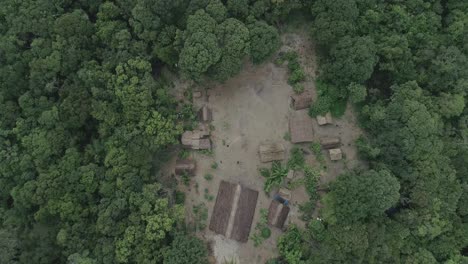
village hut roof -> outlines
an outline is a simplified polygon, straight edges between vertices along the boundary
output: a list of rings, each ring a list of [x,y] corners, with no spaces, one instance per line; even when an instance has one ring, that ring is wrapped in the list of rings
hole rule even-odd
[[[321,146],[325,149],[328,149],[337,148],[341,146],[341,141],[339,137],[322,137],[324,138],[320,138],[320,142]]]
[[[194,175],[195,173],[196,168],[196,164],[194,160],[190,160],[185,159],[181,160],[177,160],[176,162],[175,169],[175,174],[178,175],[188,174],[189,175]]]
[[[290,209],[289,207],[273,199],[269,207],[268,214],[268,224],[271,226],[276,227],[282,229],[287,219]]]
[[[290,116],[289,125],[290,134],[292,143],[313,142],[313,135],[312,120],[308,115],[307,110],[296,111]]]
[[[198,115],[201,122],[208,122],[212,121],[212,113],[211,109],[210,109],[205,105],[199,110]]]
[[[309,107],[312,103],[312,95],[310,91],[306,90],[300,94],[294,94],[291,96],[293,109],[298,110],[305,109]]]
[[[279,143],[264,143],[259,146],[259,153],[261,162],[268,162],[272,161],[283,160],[285,157],[285,149],[283,145]]]
[[[316,116],[317,123],[321,126],[323,125],[332,124],[333,122],[333,120],[330,112],[327,112],[325,116],[319,115]]]
[[[258,192],[239,184],[230,183],[226,181],[221,181],[210,222],[209,229],[228,238],[236,240],[240,242],[247,242],[249,235],[257,202]]]
[[[341,149],[337,148],[335,149],[331,149],[329,150],[330,158],[333,161],[341,160],[342,158],[342,153]]]

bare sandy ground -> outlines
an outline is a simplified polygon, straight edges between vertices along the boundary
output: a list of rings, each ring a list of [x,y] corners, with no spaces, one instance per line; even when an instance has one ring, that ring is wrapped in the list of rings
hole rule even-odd
[[[281,142],[286,147],[288,154],[292,144],[283,138],[288,131],[288,117],[293,110],[290,107],[290,96],[293,92],[291,87],[287,84],[287,69],[270,63],[255,65],[247,63],[240,74],[223,84],[208,85],[205,98],[194,99],[194,105],[198,107],[206,103],[213,111],[213,126],[212,137],[214,156],[209,156],[193,151],[192,156],[197,162],[197,171],[189,187],[180,185],[180,189],[186,192],[186,222],[193,222],[192,206],[204,203],[208,209],[208,226],[215,199],[209,202],[205,197],[205,189],[215,198],[218,190],[219,182],[223,180],[242,184],[259,191],[257,206],[250,234],[254,233],[262,208],[268,209],[271,198],[263,191],[264,179],[259,173],[259,168],[271,166],[260,162],[258,155],[258,147],[262,142],[271,141]],[[207,228],[197,234],[212,244],[212,252],[218,264],[228,260],[234,260],[238,263],[262,263],[278,254],[276,247],[278,238],[283,232],[273,227],[271,237],[258,247],[254,247],[253,242],[240,243],[215,234]],[[359,165],[354,142],[361,132],[357,125],[352,111],[349,106],[344,116],[332,125],[321,127],[313,120],[316,142],[322,136],[341,136],[345,160],[332,163],[324,150],[328,169],[320,180],[324,187],[346,169]],[[315,96],[316,59],[312,42],[302,34],[284,34],[282,52],[292,48],[300,53],[301,62],[307,74],[306,86]],[[291,210],[288,221],[304,227],[305,223],[299,219],[298,205],[304,203],[309,199],[304,187],[300,186],[292,192]],[[308,164],[312,166],[319,166],[314,156],[310,154],[305,156]],[[169,175],[174,163],[172,160],[162,172]],[[203,177],[208,173],[215,177],[209,182]],[[175,86],[187,88],[189,84],[181,82]],[[301,144],[301,148],[308,149],[308,144]],[[213,163],[219,164],[216,169],[211,168]]]

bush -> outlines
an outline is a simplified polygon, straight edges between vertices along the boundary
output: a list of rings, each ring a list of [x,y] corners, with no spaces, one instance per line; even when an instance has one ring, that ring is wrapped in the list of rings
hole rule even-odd
[[[292,148],[290,154],[291,155],[289,159],[287,164],[289,169],[297,170],[303,168],[305,164],[305,159],[302,150],[296,147]]]
[[[297,94],[302,94],[300,93],[304,92],[305,88],[304,88],[303,84],[297,83],[292,85],[293,89],[293,91]]]
[[[304,80],[305,78],[305,74],[304,72],[300,67],[292,72],[291,73],[288,79],[288,83],[293,84],[295,84]]]
[[[204,176],[205,180],[210,181],[213,179],[213,175],[211,174],[205,174]]]
[[[351,83],[347,88],[349,95],[349,99],[350,99],[352,103],[359,103],[364,101],[367,95],[367,91],[366,86],[355,83]]]
[[[318,115],[325,115],[330,109],[331,105],[331,101],[330,97],[326,96],[319,96],[316,101],[312,104],[309,110],[309,115],[313,117],[315,117]]]
[[[271,230],[267,227],[263,227],[261,231],[261,234],[262,238],[267,239],[271,236]]]

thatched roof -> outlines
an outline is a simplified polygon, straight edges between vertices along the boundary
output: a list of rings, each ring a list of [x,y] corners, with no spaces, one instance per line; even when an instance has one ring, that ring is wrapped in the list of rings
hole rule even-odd
[[[259,153],[261,162],[268,162],[272,161],[283,160],[285,157],[285,149],[283,145],[279,143],[264,143],[266,144],[261,144],[259,147]]]
[[[341,149],[337,148],[335,149],[331,149],[329,150],[330,158],[332,161],[341,160],[342,158],[342,153]]]
[[[320,126],[330,124],[334,123],[333,122],[333,120],[330,112],[327,112],[325,116],[317,115],[316,118],[317,122]]]
[[[213,211],[210,222],[209,229],[218,234],[222,234],[228,238],[234,239],[241,242],[246,242],[248,239],[258,198],[258,192],[248,188],[239,184],[235,184],[224,181],[221,181]]]
[[[208,122],[212,121],[212,113],[211,109],[210,109],[205,105],[199,110],[198,115],[198,116],[201,122]]]
[[[299,94],[294,94],[291,96],[293,109],[298,110],[305,109],[309,107],[311,105],[312,101],[312,95],[309,90],[308,92],[307,90]]]
[[[182,135],[181,142],[184,147],[194,149],[211,149],[211,142],[209,138],[210,132],[206,127],[207,126],[200,126],[200,128],[192,131],[185,131]]]
[[[190,160],[184,159],[186,160],[178,160],[176,161],[175,170],[175,174],[177,175],[181,175],[186,173],[189,175],[194,175],[196,168],[196,164],[194,160]]]
[[[287,218],[290,210],[290,208],[279,202],[273,199],[269,207],[268,214],[268,224],[274,227],[276,227],[282,229]]]
[[[307,110],[300,110],[292,114],[289,121],[289,128],[292,143],[313,142],[313,135],[312,120],[308,115]]]
[[[320,138],[320,142],[321,146],[325,149],[337,148],[341,146],[341,143],[340,138],[336,137],[322,137],[324,138]]]

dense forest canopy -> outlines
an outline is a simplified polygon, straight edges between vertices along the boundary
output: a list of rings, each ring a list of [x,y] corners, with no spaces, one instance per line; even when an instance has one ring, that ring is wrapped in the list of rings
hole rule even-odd
[[[171,82],[159,72],[163,66],[187,79],[224,81],[238,73],[247,58],[258,64],[268,59],[280,47],[279,27],[300,11],[311,24],[310,34],[317,43],[321,59],[319,77],[320,94],[310,111],[312,115],[331,110],[347,101],[353,103],[360,113],[360,121],[367,134],[358,141],[361,157],[369,162],[369,169],[347,172],[330,186],[330,191],[323,199],[322,221],[312,219],[306,230],[290,229],[279,242],[279,263],[462,263],[468,261],[468,113],[465,105],[468,89],[468,2],[461,0],[419,0],[399,1],[369,0],[196,0],[24,1],[0,0],[0,187],[0,263],[206,263],[207,250],[201,241],[184,232],[182,205],[175,202],[169,189],[160,184],[154,172],[167,157],[167,148],[176,143],[184,125],[181,121],[192,113],[170,95]]]

